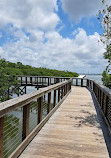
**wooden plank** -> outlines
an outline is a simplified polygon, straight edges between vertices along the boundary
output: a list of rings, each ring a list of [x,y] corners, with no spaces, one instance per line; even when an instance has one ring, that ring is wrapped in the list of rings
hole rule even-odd
[[[4,129],[3,131],[4,123],[4,117],[3,117],[1,118],[0,119],[0,158],[3,158],[3,141]]]
[[[23,109],[23,136],[22,134],[23,140],[29,135],[29,114],[30,108],[30,104],[28,104],[24,106]]]
[[[47,123],[41,130],[38,134],[32,141],[29,145],[23,152],[19,158],[24,158],[31,157],[35,156],[36,158],[43,157],[54,157],[73,158],[77,157],[84,158],[109,158],[109,157],[101,128],[98,121],[97,116],[91,96],[89,92],[86,88],[74,87],[69,95],[56,112],[49,120]]]

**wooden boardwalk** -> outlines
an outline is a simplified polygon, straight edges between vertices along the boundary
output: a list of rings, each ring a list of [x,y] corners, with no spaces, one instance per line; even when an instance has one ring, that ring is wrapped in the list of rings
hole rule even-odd
[[[109,157],[104,139],[100,125],[98,121],[96,113],[90,92],[85,88],[77,87],[72,87],[72,91],[62,104],[49,120],[46,124],[32,141],[24,151],[21,155],[20,158],[109,158]]]

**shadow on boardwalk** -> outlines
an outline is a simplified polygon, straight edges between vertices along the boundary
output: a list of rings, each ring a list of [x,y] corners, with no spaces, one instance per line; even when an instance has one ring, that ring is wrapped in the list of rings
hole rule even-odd
[[[101,127],[103,134],[106,144],[109,154],[109,157],[111,158],[111,135],[108,131],[108,128],[106,124],[105,120],[103,116],[99,105],[96,99],[95,98],[94,94],[89,90],[91,93],[92,98],[97,114],[97,115],[99,121],[100,127],[97,128],[100,128]],[[92,124],[94,125],[95,121],[93,122],[92,120]],[[94,120],[97,119],[97,118],[94,117]],[[83,122],[85,121],[84,119]],[[95,132],[94,134],[96,134]],[[93,119],[93,116],[92,117]],[[86,119],[87,121],[87,118]]]

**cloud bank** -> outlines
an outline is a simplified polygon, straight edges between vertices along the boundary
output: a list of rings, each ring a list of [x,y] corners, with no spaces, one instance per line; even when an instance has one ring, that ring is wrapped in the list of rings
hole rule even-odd
[[[70,39],[69,37],[65,38],[62,37],[59,32],[56,31],[56,26],[61,22],[59,17],[57,13],[58,9],[57,2],[56,0],[23,0],[25,1],[19,0],[5,0],[0,2],[0,31],[1,29],[0,36],[0,41],[4,36],[3,30],[5,33],[6,38],[7,36],[7,41],[3,43],[0,47],[0,56],[5,58],[10,61],[15,62],[19,61],[25,64],[31,65],[35,67],[45,67],[54,69],[65,70],[80,72],[85,73],[89,72],[96,73],[102,72],[105,67],[105,61],[103,58],[103,53],[104,51],[102,43],[98,43],[99,38],[99,34],[95,32],[94,35],[90,35],[88,36],[86,32],[83,28],[79,28],[71,34],[75,36]],[[62,1],[63,9],[68,13],[71,18],[76,20],[81,18],[81,16],[89,16],[93,14],[96,10],[95,6],[99,5],[100,1],[96,2],[96,0],[90,1],[86,0],[87,4],[87,10],[84,2],[83,6],[79,6],[82,2],[82,0],[64,0],[66,1],[60,0]],[[79,8],[79,11],[76,9]],[[90,8],[91,6],[92,10]]]
[[[79,22],[83,17],[87,17],[96,16],[101,8],[107,4],[111,4],[111,1],[109,0],[105,0],[106,4],[105,2],[105,5],[102,5],[102,0],[83,0],[85,1],[81,0],[61,0],[62,4],[62,7],[65,13],[67,13],[69,15],[70,19],[76,22]]]
[[[65,38],[65,39],[58,33],[54,31],[51,31],[44,34],[41,32],[36,32],[38,33],[33,35],[33,34],[29,37],[28,37],[24,34],[21,39],[14,43],[8,43],[4,45],[4,46],[0,48],[0,52],[1,56],[2,56],[8,60],[10,59],[10,61],[15,62],[20,61],[24,63],[24,64],[28,64],[37,67],[45,67],[62,70],[67,70],[74,71],[83,72],[93,71],[93,74],[96,69],[96,72],[102,71],[103,67],[102,63],[104,62],[103,55],[103,45],[102,43],[98,43],[99,38],[99,34],[97,32],[93,35],[87,36],[86,31],[79,27],[78,32],[74,39]],[[43,42],[46,38],[47,42]]]

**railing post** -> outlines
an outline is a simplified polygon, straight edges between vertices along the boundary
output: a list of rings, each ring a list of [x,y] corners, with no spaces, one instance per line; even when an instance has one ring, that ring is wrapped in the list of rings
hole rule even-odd
[[[101,107],[103,111],[103,107],[104,99],[104,92],[102,92],[102,98]]]
[[[49,77],[48,79],[48,87],[49,85]]]
[[[3,144],[4,130],[3,128],[4,124],[4,117],[3,117],[1,118],[0,119],[0,158],[3,158]]]
[[[22,76],[21,78],[21,86],[22,84]]]
[[[56,105],[56,90],[54,90],[54,108]]]
[[[99,103],[101,107],[101,90],[99,88]]]
[[[26,86],[27,84],[27,77],[25,78],[26,80]]]
[[[95,94],[95,85],[93,81],[93,91]]]
[[[68,91],[68,88],[67,90],[68,85],[66,83],[66,95]]]
[[[64,85],[64,97],[66,94],[66,85]]]
[[[70,91],[71,89],[71,81],[70,83]]]
[[[36,76],[35,78],[35,85],[36,83]]]
[[[40,80],[39,84],[41,84],[41,78],[40,76]]]
[[[58,90],[58,103],[60,100],[60,87]]]
[[[43,85],[43,76],[42,78],[42,87]]]
[[[87,78],[87,87],[89,87],[89,80]]]
[[[22,134],[23,137],[23,141],[29,134],[29,114],[30,108],[30,104],[26,104],[28,105],[23,106],[23,136]]]
[[[106,96],[105,99],[105,109],[104,114],[106,117],[107,113],[108,101],[108,96]]]
[[[52,92],[48,93],[48,104],[47,115],[51,110],[51,93]]]
[[[63,85],[61,88],[61,100],[63,97]]]
[[[51,76],[50,78],[50,86],[51,84]]]
[[[27,88],[26,84],[24,88],[25,90],[25,95],[26,93],[26,86]]]
[[[83,87],[83,79],[81,79],[81,87]]]
[[[30,82],[32,85],[32,77],[30,77]]]
[[[76,77],[76,87],[78,84],[78,79]]]
[[[67,85],[67,93],[69,90],[69,82]]]
[[[38,101],[38,122],[39,124],[42,120],[42,115],[43,103],[43,96],[39,98]]]
[[[37,86],[38,84],[38,76],[37,78]]]

